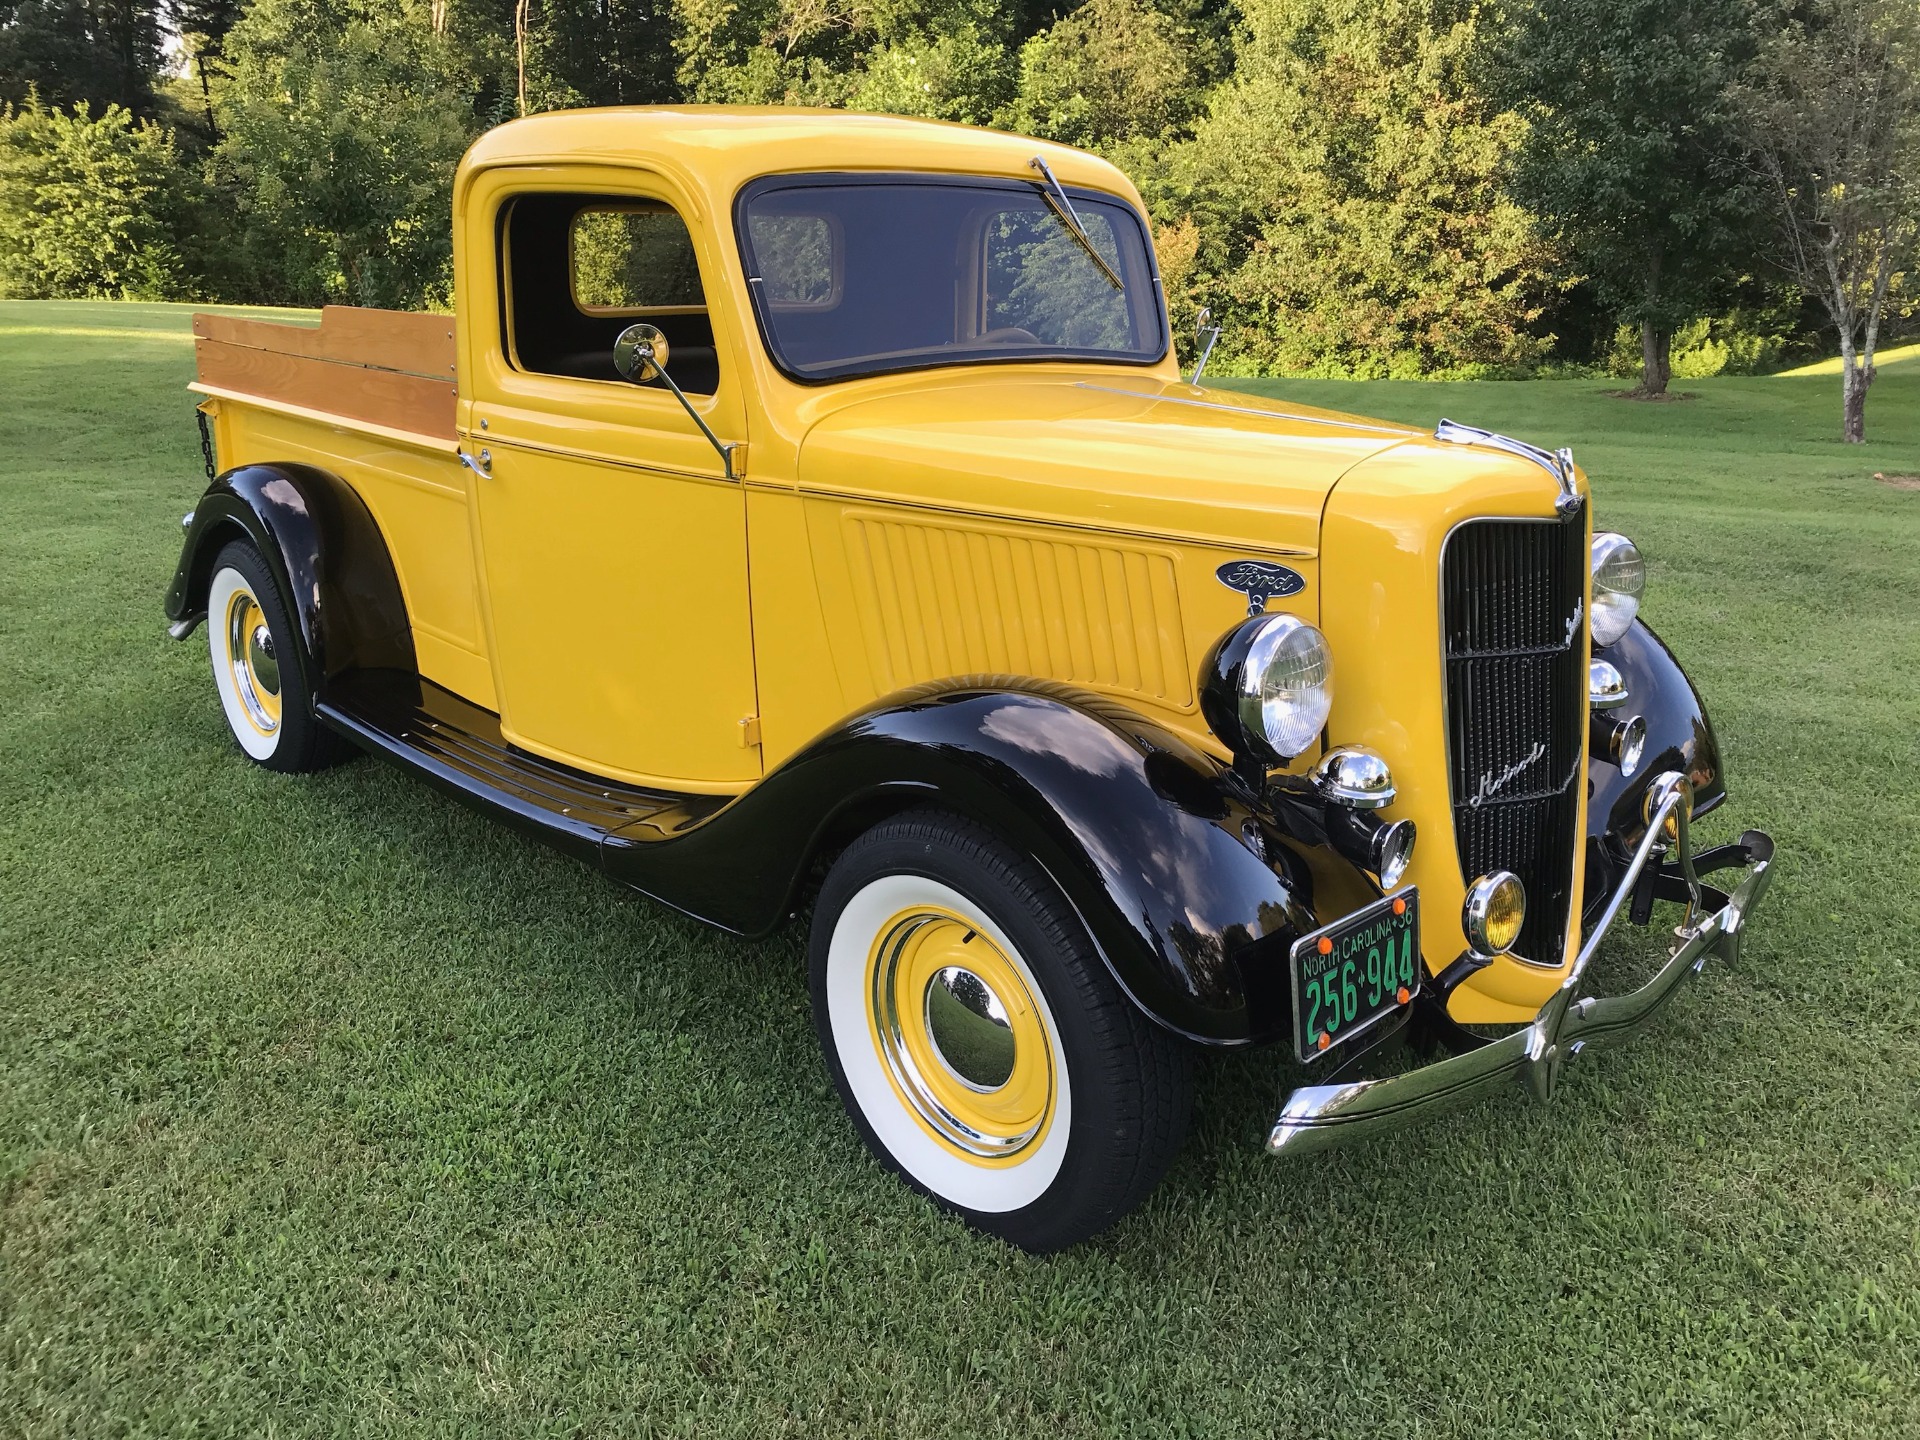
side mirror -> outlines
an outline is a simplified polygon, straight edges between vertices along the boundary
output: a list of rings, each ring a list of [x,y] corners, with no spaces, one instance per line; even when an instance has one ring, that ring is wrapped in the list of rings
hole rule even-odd
[[[1199,384],[1212,350],[1219,337],[1222,326],[1209,324],[1211,317],[1210,307],[1201,307],[1196,315],[1194,330],[1196,340],[1203,342],[1200,354],[1190,383],[1195,385]]]
[[[613,361],[616,371],[624,378],[635,383],[644,383],[664,375],[670,352],[666,337],[657,327],[642,322],[626,327],[615,339]]]
[[[739,463],[744,457],[744,444],[722,442],[666,370],[670,350],[667,339],[657,327],[642,322],[627,326],[615,339],[613,361],[616,371],[626,380],[638,384],[658,379],[672,394],[721,458],[725,479],[736,480],[743,478]]]

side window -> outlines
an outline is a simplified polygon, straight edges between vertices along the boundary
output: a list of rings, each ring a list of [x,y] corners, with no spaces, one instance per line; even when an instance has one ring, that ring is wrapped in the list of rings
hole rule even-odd
[[[501,226],[503,301],[515,367],[529,372],[625,384],[611,363],[614,340],[626,326],[641,321],[657,326],[668,339],[672,377],[689,394],[714,394],[720,379],[710,316],[691,234],[677,211],[661,202],[609,196],[540,193],[516,197],[504,208]]]

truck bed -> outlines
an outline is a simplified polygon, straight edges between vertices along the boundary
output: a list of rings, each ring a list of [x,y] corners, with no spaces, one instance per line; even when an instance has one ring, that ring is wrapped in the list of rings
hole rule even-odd
[[[198,375],[192,386],[210,423],[218,469],[264,462],[312,465],[346,481],[366,504],[392,557],[403,593],[421,676],[484,709],[498,708],[481,618],[467,474],[457,461],[454,321],[452,316],[328,306],[318,327],[203,314],[193,317]]]
[[[197,370],[196,391],[214,398],[263,401],[270,407],[341,418],[448,442],[455,438],[456,399],[454,321],[449,315],[329,306],[316,327],[201,313],[193,317]]]

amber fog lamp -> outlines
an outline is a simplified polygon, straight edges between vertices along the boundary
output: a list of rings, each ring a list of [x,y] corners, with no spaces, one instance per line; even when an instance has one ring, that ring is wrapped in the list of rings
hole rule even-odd
[[[1507,871],[1498,871],[1477,880],[1469,889],[1463,907],[1463,928],[1474,953],[1484,956],[1497,956],[1511,951],[1519,939],[1525,916],[1526,904],[1524,887],[1517,876]]]
[[[1202,712],[1210,727],[1236,756],[1265,770],[1282,765],[1313,746],[1330,714],[1332,666],[1330,648],[1318,628],[1294,615],[1275,613],[1253,616],[1223,637],[1203,665],[1201,688]]]

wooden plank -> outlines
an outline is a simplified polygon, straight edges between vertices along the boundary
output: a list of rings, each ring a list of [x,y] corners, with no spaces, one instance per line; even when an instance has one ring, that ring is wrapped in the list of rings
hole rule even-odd
[[[316,327],[196,312],[192,318],[192,327],[196,342],[209,341],[285,354],[324,358],[323,342],[320,329]]]
[[[448,441],[455,439],[456,386],[450,381],[204,338],[195,340],[198,381],[209,386]]]
[[[454,316],[440,314],[378,310],[355,307],[329,306],[322,310],[321,334],[326,338],[326,358],[344,363],[357,363],[435,378],[453,379],[455,371]]]
[[[268,352],[449,380],[455,375],[454,321],[450,315],[331,306],[323,308],[319,327],[203,313],[193,315],[195,339]]]

